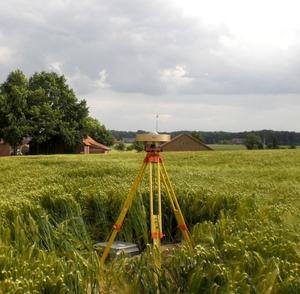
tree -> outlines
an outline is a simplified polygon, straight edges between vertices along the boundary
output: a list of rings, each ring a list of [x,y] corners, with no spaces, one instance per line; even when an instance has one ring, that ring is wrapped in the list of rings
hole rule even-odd
[[[271,149],[279,149],[279,146],[277,137],[273,134],[271,137],[271,139],[269,143],[267,145],[268,148]]]
[[[130,151],[134,150],[134,148],[133,144],[131,144],[126,147],[126,151]]]
[[[198,133],[200,132],[194,131],[193,131],[190,133],[192,137],[201,142],[203,141],[203,140],[200,134]]]
[[[82,142],[84,135],[84,130],[85,122],[88,116],[88,110],[85,100],[78,101],[73,91],[67,84],[64,76],[60,76],[53,72],[49,73],[45,72],[36,73],[29,79],[28,114],[28,119],[31,131],[30,134],[32,138],[31,143],[31,153],[62,153],[74,151]]]
[[[144,150],[145,149],[144,144],[143,142],[138,141],[134,141],[132,145],[133,145],[133,149],[134,149],[138,152],[140,152]]]
[[[210,132],[196,131],[201,137],[203,142],[207,144],[214,144],[227,143],[231,144],[232,139],[241,139],[241,140],[245,139],[247,135],[252,132],[221,132]],[[258,131],[255,131],[256,134],[265,139],[265,141],[267,144],[271,142],[272,135],[276,136],[279,145],[300,145],[300,132],[277,131],[267,130],[262,130]],[[134,138],[138,132],[131,132],[111,130],[112,134],[117,140],[121,140],[124,138]],[[190,134],[193,132],[185,131],[176,131],[169,133],[173,138],[183,132]],[[140,132],[145,132],[144,130]]]
[[[112,145],[114,141],[114,138],[109,130],[106,129],[105,126],[100,123],[97,119],[90,117],[89,117],[85,120],[84,125],[85,129],[85,133],[93,138],[97,141],[108,146]]]
[[[256,149],[263,149],[263,146],[261,138],[257,134],[253,133],[249,133],[246,137],[245,141],[245,145],[249,150]]]
[[[28,81],[25,76],[20,70],[16,70],[8,75],[7,79],[0,87],[0,137],[6,142],[13,146],[15,154],[17,150],[17,147],[25,136],[31,137],[30,148],[30,153],[34,154],[45,153],[66,153],[75,151],[80,145],[84,136],[91,132],[96,139],[110,146],[113,142],[113,138],[110,132],[96,120],[88,117],[88,109],[85,100],[79,101],[74,92],[68,85],[64,76],[60,76],[54,72],[46,73],[48,72],[35,73]]]
[[[22,71],[17,70],[10,73],[7,78],[5,82],[1,85],[0,90],[0,136],[6,142],[12,146],[14,156],[17,152],[17,147],[21,142],[24,136],[26,136],[29,130],[29,126],[26,117],[27,107],[28,85],[28,81]]]
[[[126,147],[126,145],[122,142],[118,142],[120,143],[117,143],[114,147],[116,150],[121,151],[125,151]]]

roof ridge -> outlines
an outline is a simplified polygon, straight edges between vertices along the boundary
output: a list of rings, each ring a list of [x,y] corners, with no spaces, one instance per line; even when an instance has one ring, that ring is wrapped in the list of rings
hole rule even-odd
[[[211,148],[207,145],[199,140],[195,138],[190,134],[186,133],[182,133],[176,136],[172,139],[169,141],[162,144],[161,147],[165,147],[166,146],[172,142],[176,141],[177,140],[181,137],[183,136],[187,136],[197,143],[209,149],[210,150],[212,150],[212,148]]]
[[[112,149],[107,146],[103,144],[96,141],[96,140],[89,136],[87,136],[87,137],[83,139],[83,144],[87,145],[88,146],[93,146],[93,145],[97,147],[99,147],[106,150],[110,150]]]

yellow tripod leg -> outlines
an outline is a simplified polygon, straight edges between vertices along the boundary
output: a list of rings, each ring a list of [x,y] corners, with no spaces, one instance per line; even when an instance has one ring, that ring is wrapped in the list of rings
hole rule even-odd
[[[164,184],[166,188],[169,199],[176,219],[178,224],[179,229],[180,229],[185,240],[189,245],[192,245],[192,241],[186,224],[182,213],[175,193],[173,188],[169,177],[163,162],[160,164],[162,165],[161,174]]]
[[[142,180],[145,170],[147,164],[144,162],[132,186],[127,196],[120,213],[115,224],[114,225],[106,246],[100,260],[100,264],[102,267],[110,251],[112,245],[115,239],[117,234],[120,230],[127,213],[131,205],[137,189]]]
[[[159,187],[160,181],[158,173],[159,171],[159,164],[150,162],[149,165],[149,183],[150,213],[151,231],[151,235],[153,242],[153,259],[155,268],[154,277],[155,283],[158,287],[161,267],[161,262],[160,249],[162,233],[161,210],[161,206],[160,185]],[[154,181],[155,186],[157,189],[152,186]],[[157,167],[157,171],[155,171],[155,166]],[[156,195],[158,199],[154,199],[155,197]],[[155,176],[157,177],[155,181]],[[157,200],[157,204],[156,201],[154,201]],[[159,293],[159,291],[156,292]]]
[[[162,225],[162,211],[161,194],[161,187],[160,170],[160,164],[158,161],[157,166],[157,184],[158,202],[158,210],[159,226],[159,230],[160,238],[164,237],[163,236]]]
[[[155,214],[154,213],[154,202],[155,204],[154,197],[154,193],[153,182],[153,178],[155,174],[154,168],[154,164],[153,163],[149,163],[149,194],[150,206],[149,204],[150,210],[150,218],[151,236],[153,240],[153,245],[157,247],[158,249],[160,246],[160,222],[159,215]]]

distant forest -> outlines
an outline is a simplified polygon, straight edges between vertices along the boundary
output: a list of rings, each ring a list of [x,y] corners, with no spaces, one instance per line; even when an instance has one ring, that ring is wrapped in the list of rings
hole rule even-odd
[[[279,145],[300,145],[300,133],[296,132],[267,130],[238,132],[230,132],[218,131],[214,132],[202,131],[188,131],[182,130],[184,131],[164,132],[165,133],[171,134],[172,137],[182,133],[195,134],[195,133],[201,137],[203,142],[207,144],[229,144],[235,141],[235,139],[245,139],[248,134],[253,133],[259,136],[264,143],[267,144],[276,140]],[[136,132],[130,131],[120,131],[112,130],[111,132],[116,140],[135,138],[137,133],[144,133],[145,131],[140,130]]]

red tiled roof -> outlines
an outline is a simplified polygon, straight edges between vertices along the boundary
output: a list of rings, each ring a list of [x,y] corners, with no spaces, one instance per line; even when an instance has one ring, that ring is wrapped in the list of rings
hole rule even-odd
[[[92,138],[89,136],[87,136],[87,137],[83,139],[83,144],[87,146],[89,146],[93,148],[101,149],[106,151],[110,151],[111,149],[108,147],[96,141]]]

